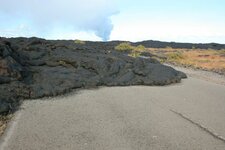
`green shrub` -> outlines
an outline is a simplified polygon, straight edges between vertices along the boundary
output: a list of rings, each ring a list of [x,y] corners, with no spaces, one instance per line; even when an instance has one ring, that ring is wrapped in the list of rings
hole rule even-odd
[[[85,43],[85,41],[79,40],[75,40],[74,42],[75,44],[79,44],[84,45]]]
[[[121,43],[115,47],[116,50],[121,51],[127,51],[134,50],[134,47],[128,42],[124,42],[122,43]]]
[[[136,51],[145,51],[146,49],[143,45],[139,45],[133,49]]]
[[[146,49],[143,45],[133,46],[128,42],[125,42],[121,43],[115,47],[116,50],[121,51],[139,51],[140,52],[145,50]]]

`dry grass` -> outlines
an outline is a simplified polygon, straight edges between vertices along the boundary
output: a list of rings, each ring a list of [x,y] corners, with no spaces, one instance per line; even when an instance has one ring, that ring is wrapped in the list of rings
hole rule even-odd
[[[220,50],[204,49],[206,50],[200,49],[181,49],[165,48],[159,49],[161,48],[149,48],[148,50],[152,53],[159,57],[161,60],[161,62],[173,63],[174,64],[192,67],[206,70],[213,71],[214,71],[225,74],[225,50]]]

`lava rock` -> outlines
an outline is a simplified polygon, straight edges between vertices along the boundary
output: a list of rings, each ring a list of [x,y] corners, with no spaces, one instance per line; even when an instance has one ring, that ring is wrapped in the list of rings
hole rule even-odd
[[[7,105],[6,101],[5,103],[4,100],[0,100],[0,114],[5,113],[10,111],[10,107],[8,103]]]
[[[173,83],[180,82],[186,75],[170,67],[162,65],[155,59],[151,58],[151,54],[144,58],[140,57],[135,58],[131,57],[126,53],[122,53],[113,49],[118,42],[87,42],[83,45],[77,44],[73,41],[54,41],[35,38],[13,38],[9,39],[1,38],[0,41],[0,94],[0,113],[10,110],[9,106],[14,107],[20,100],[33,98],[39,98],[47,96],[54,96],[62,94],[78,88],[87,88],[101,86],[119,86],[142,85],[167,85]]]

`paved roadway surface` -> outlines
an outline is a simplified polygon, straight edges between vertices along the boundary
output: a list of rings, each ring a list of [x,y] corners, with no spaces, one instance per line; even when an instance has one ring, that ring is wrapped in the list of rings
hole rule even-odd
[[[28,101],[23,104],[21,110],[17,112],[7,131],[1,140],[0,150],[5,150],[225,150],[225,86],[223,77],[219,78],[213,74],[201,73],[194,71],[182,70],[188,73],[189,78],[178,84],[162,87],[135,86],[133,87],[105,87],[94,90],[82,90],[68,95],[55,98],[35,101]]]

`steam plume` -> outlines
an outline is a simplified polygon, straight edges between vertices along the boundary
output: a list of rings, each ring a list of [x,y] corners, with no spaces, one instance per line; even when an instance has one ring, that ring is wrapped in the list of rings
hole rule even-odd
[[[72,27],[74,31],[82,31],[93,32],[104,40],[108,40],[110,36],[113,26],[110,17],[118,12],[113,1],[113,0],[0,0],[0,15],[3,14],[8,16],[8,20],[14,19],[19,20],[20,24],[24,20],[28,20],[32,25],[31,29],[39,32],[44,30],[48,31],[54,28],[59,27],[63,28],[64,27]],[[0,16],[0,22],[7,20],[1,20]]]

